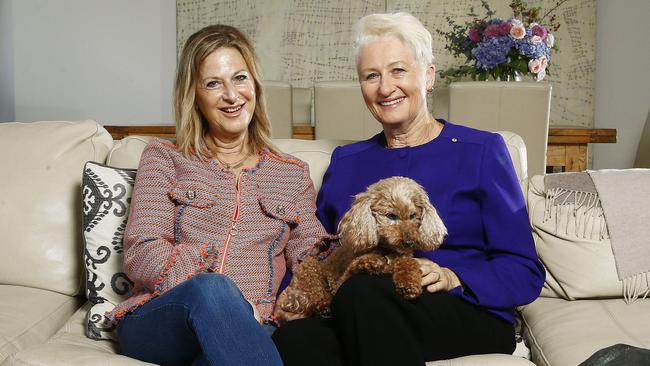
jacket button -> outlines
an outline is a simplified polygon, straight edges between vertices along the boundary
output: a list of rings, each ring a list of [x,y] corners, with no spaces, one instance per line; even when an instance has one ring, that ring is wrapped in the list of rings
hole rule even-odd
[[[196,195],[195,192],[196,191],[190,190],[186,192],[186,195],[188,199],[194,199]]]
[[[279,215],[284,215],[285,213],[285,208],[282,206],[277,206],[276,209],[276,213]]]

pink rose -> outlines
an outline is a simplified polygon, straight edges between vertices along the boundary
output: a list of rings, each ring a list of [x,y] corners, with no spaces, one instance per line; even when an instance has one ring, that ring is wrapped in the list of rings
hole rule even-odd
[[[539,59],[542,69],[546,69],[546,68],[548,65],[548,60],[546,56],[541,56]]]
[[[496,24],[492,24],[487,27],[486,28],[484,32],[484,37],[487,39],[496,37],[500,35],[500,26]]]
[[[532,31],[532,34],[540,37],[540,39],[544,39],[548,33],[545,27],[535,24],[537,25],[532,26],[531,33]]]
[[[510,31],[513,26],[513,24],[509,22],[502,22],[500,26],[500,35],[502,36],[509,35],[510,33]]]
[[[547,35],[545,39],[545,42],[548,47],[551,48],[554,46],[554,35],[551,33],[547,33]]]
[[[469,37],[472,42],[476,43],[480,42],[480,34],[478,29],[474,27],[472,28],[470,28],[468,34]]]
[[[528,64],[528,67],[531,72],[535,74],[539,73],[542,70],[541,63],[538,59],[531,59]]]
[[[541,43],[542,39],[540,36],[534,35],[529,38],[529,42],[533,44],[537,44]]]
[[[523,25],[517,24],[513,24],[513,25],[510,30],[510,36],[514,38],[515,39],[523,39],[526,33],[526,31]]]

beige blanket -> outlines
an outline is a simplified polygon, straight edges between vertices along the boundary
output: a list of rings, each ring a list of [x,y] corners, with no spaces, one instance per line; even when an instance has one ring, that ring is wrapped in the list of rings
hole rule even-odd
[[[555,216],[559,223],[560,214],[552,214],[553,210],[571,210],[566,215],[572,215],[575,220],[566,220],[566,225],[573,221],[575,235],[582,238],[601,239],[609,238],[616,266],[618,277],[623,283],[623,295],[628,304],[640,297],[646,297],[650,292],[650,169],[627,169],[625,170],[602,170],[585,173],[573,173],[551,174],[545,176],[546,196],[546,214],[548,218]]]
[[[647,296],[650,291],[650,169],[627,169],[625,170],[608,170],[588,171],[593,181],[598,193],[609,232],[610,239],[619,278],[624,284],[624,297],[629,303],[637,298]]]

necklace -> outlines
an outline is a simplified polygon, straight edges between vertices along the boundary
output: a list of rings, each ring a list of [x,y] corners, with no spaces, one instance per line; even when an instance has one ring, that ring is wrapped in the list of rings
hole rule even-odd
[[[230,163],[225,162],[220,159],[219,158],[217,154],[214,154],[214,155],[216,159],[219,163],[221,165],[227,170],[231,170],[236,169],[242,166],[245,161],[249,156],[248,154],[246,155],[240,160],[236,162]]]

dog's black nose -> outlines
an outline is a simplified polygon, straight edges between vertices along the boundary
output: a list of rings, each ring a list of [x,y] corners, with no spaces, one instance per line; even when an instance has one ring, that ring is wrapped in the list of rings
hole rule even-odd
[[[412,240],[406,240],[402,242],[405,247],[412,248],[415,244],[416,243]]]

